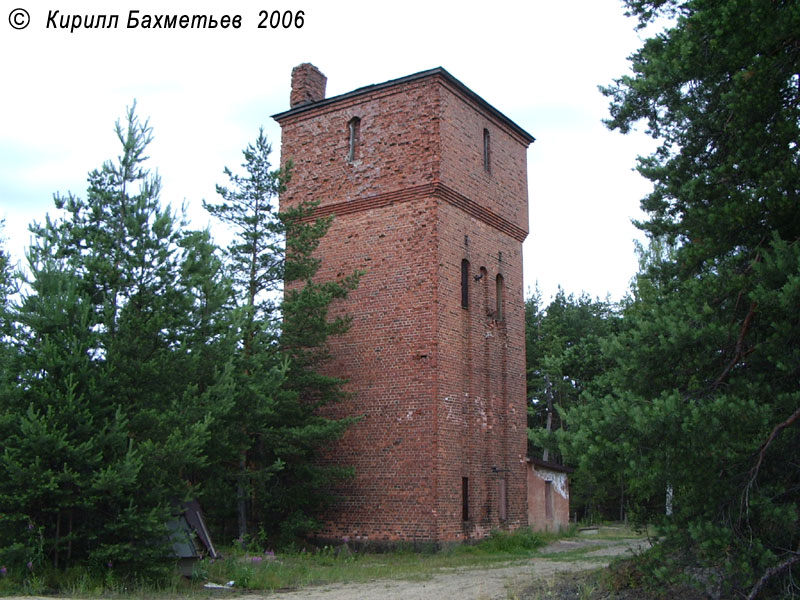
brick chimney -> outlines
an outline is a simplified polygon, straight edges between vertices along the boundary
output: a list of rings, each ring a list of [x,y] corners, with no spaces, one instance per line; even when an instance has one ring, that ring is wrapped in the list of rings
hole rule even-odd
[[[309,63],[304,63],[297,66],[292,70],[290,104],[290,108],[294,108],[301,105],[319,101],[324,99],[327,79],[315,66]]]

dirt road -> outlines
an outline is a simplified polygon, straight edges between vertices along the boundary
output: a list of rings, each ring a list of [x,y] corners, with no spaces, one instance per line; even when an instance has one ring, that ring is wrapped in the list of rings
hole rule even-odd
[[[356,584],[338,584],[307,588],[297,591],[268,594],[249,594],[238,598],[245,600],[415,600],[504,600],[514,597],[516,590],[522,589],[533,579],[551,577],[558,573],[591,570],[607,565],[613,557],[644,548],[647,544],[646,540],[604,540],[579,539],[561,541],[542,549],[538,556],[523,562],[517,562],[489,569],[457,569],[436,575],[424,581],[392,580],[379,580]]]
[[[533,558],[504,564],[488,569],[460,568],[438,573],[429,579],[421,580],[376,580],[365,583],[335,584],[304,588],[297,591],[250,594],[225,594],[216,597],[240,600],[473,600],[506,600],[517,596],[517,592],[526,588],[535,580],[546,579],[565,572],[575,573],[598,568],[607,565],[613,557],[646,548],[649,542],[641,539],[622,539],[618,540],[579,538],[560,541],[544,548]],[[50,600],[54,599],[29,596],[7,598],[4,600]]]

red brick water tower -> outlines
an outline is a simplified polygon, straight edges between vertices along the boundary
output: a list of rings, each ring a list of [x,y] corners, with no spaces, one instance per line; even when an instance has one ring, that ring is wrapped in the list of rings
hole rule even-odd
[[[274,116],[282,128],[281,162],[293,161],[292,176],[280,204],[285,207],[306,199],[318,201],[317,215],[335,215],[333,225],[319,248],[322,279],[364,270],[360,285],[336,310],[353,316],[350,332],[331,341],[330,372],[347,378],[351,398],[335,408],[335,414],[364,416],[328,454],[327,460],[356,467],[356,476],[334,491],[341,499],[327,516],[319,537],[371,541],[445,542],[481,538],[494,529],[513,529],[527,524],[526,481],[526,396],[522,245],[528,230],[526,150],[534,138],[440,67],[325,99],[326,77],[311,64],[302,64],[292,71],[291,109]]]

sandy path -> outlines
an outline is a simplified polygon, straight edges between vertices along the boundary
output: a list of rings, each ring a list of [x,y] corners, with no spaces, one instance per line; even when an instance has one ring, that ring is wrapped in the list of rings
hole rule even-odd
[[[459,600],[505,600],[514,596],[514,592],[525,588],[532,580],[550,577],[558,573],[591,570],[607,565],[613,557],[648,546],[647,540],[606,540],[578,539],[559,541],[540,550],[542,556],[523,561],[487,569],[461,568],[439,573],[424,581],[394,580],[376,580],[365,583],[335,584],[304,588],[297,591],[251,594],[220,594],[215,596],[220,599],[245,600]],[[559,554],[584,548],[588,551],[581,555],[582,561],[566,555],[559,560]],[[3,600],[54,600],[50,598],[28,596],[6,598]],[[595,546],[595,550],[588,549]]]
[[[457,569],[450,572],[440,573],[425,581],[391,580],[377,580],[365,583],[324,585],[290,592],[278,592],[271,594],[250,594],[238,597],[244,600],[263,600],[269,598],[273,600],[429,600],[506,600],[516,589],[521,589],[533,579],[546,578],[562,572],[579,572],[605,566],[614,557],[646,546],[645,540],[627,540],[615,541],[582,539],[562,541],[542,549],[541,554],[551,554],[549,558],[533,558],[525,562],[488,569]],[[596,545],[598,550],[588,551],[584,556],[593,560],[558,559],[557,554]]]

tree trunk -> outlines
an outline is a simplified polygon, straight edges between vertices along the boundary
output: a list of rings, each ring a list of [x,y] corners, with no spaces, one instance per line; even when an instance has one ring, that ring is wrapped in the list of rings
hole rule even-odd
[[[247,533],[247,514],[246,495],[244,483],[244,479],[246,475],[246,453],[244,450],[240,456],[240,462],[239,466],[240,470],[237,486],[237,505],[239,538],[243,541]]]
[[[553,400],[551,383],[550,382],[549,375],[545,375],[545,376],[547,407],[546,430],[548,433],[551,431],[552,425]],[[545,446],[543,453],[543,460],[547,461],[549,457],[549,449]]]

